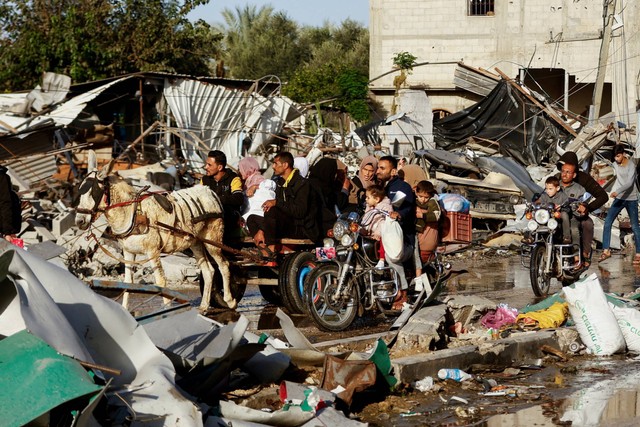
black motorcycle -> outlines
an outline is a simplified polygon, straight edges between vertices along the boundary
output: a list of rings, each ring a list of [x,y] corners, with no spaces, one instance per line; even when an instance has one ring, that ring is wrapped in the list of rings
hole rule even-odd
[[[378,242],[360,234],[359,214],[351,213],[345,218],[338,219],[330,231],[321,248],[316,248],[318,266],[310,272],[305,281],[304,297],[309,314],[319,328],[328,331],[342,331],[349,327],[358,315],[378,310],[384,314],[398,315],[400,311],[391,309],[395,299],[400,290],[401,282],[398,273],[391,267],[376,268],[378,257]],[[449,275],[450,265],[442,263],[437,256],[433,260],[423,266],[423,275],[417,280],[412,280],[408,291],[409,303],[415,304],[417,297],[427,298],[418,302],[423,305],[434,299],[441,291]]]
[[[524,267],[529,267],[531,286],[535,295],[539,297],[546,297],[549,293],[553,280],[566,286],[577,280],[588,267],[584,266],[583,257],[580,243],[563,243],[560,222],[560,210],[551,205],[538,205],[531,203],[527,203],[524,216],[528,219],[527,228],[528,236],[524,238],[521,248],[521,262]],[[579,204],[576,200],[560,207],[572,210],[572,215],[579,215],[576,210]]]

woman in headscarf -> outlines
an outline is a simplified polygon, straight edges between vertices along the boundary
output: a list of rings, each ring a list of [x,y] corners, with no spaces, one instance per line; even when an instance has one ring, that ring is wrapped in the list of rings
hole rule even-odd
[[[247,197],[252,197],[260,183],[266,179],[260,173],[258,161],[252,157],[245,157],[239,161],[238,168],[244,185],[243,189]]]
[[[294,168],[298,169],[300,176],[304,178],[307,178],[309,173],[309,164],[307,159],[308,158],[299,156],[294,158]]]
[[[319,198],[319,206],[321,206],[319,218],[322,227],[323,236],[326,235],[326,231],[332,227],[336,220],[336,207],[338,192],[336,188],[336,182],[338,167],[336,159],[324,157],[311,166],[308,179],[313,190],[315,190]]]
[[[360,164],[359,170],[357,175],[351,179],[351,186],[349,194],[349,203],[351,206],[351,210],[355,210],[361,214],[364,212],[366,206],[365,201],[366,193],[366,189],[372,185],[377,183],[376,173],[378,164],[378,159],[374,156],[371,155],[364,157]]]

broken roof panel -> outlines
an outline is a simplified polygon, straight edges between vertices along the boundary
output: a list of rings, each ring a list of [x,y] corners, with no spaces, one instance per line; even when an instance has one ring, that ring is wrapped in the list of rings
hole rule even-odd
[[[66,126],[73,122],[88,103],[110,87],[131,77],[127,76],[110,82],[70,99],[48,113],[32,117],[27,117],[16,115],[11,112],[4,112],[0,113],[0,131],[7,133],[14,133],[12,129],[8,129],[6,125],[8,125],[15,130],[20,131],[40,126],[44,123],[51,122],[60,126]],[[26,98],[27,94],[23,96]]]
[[[179,127],[182,140],[182,149],[191,169],[202,169],[207,151],[214,149],[220,149],[226,153],[229,164],[236,165],[243,155],[243,140],[247,134],[253,131],[253,142],[251,146],[253,151],[273,136],[281,132],[290,109],[292,102],[286,98],[277,96],[264,97],[256,93],[214,85],[195,80],[186,79],[170,80],[165,80],[164,95]]]

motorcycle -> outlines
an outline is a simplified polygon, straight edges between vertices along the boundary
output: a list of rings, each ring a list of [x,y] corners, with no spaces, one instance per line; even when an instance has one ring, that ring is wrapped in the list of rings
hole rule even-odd
[[[317,266],[307,276],[304,286],[304,298],[309,314],[319,328],[328,331],[341,331],[347,329],[354,321],[356,317],[377,309],[384,314],[400,314],[400,311],[391,309],[395,299],[400,290],[401,283],[399,274],[392,267],[376,268],[378,257],[378,242],[361,234],[358,214],[354,212],[338,219],[323,242],[323,247],[316,248]],[[415,308],[431,301],[442,291],[452,266],[442,263],[437,256],[423,266],[423,273],[418,280],[412,280],[407,293],[409,300]]]
[[[565,245],[562,241],[561,226],[559,222],[560,216],[560,210],[553,205],[538,205],[531,203],[526,203],[525,216],[528,220],[527,229],[530,234],[529,241],[523,241],[520,252],[522,265],[530,270],[530,279],[533,292],[537,297],[546,297],[549,293],[553,279],[565,286],[569,285],[578,279],[582,273],[589,268],[584,265],[581,244],[572,242]],[[561,208],[569,207],[574,215],[579,215],[576,210],[580,202],[572,201]]]

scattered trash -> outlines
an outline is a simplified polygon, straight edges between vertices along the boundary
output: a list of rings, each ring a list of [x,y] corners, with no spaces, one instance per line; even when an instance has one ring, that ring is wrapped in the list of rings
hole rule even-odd
[[[556,328],[562,325],[566,321],[568,314],[568,306],[566,303],[554,302],[549,308],[536,311],[528,312],[525,314],[519,314],[517,317],[516,322],[520,324],[521,323],[525,325],[535,325],[542,329],[549,328]]]
[[[432,390],[432,389],[434,385],[434,381],[432,377],[428,376],[418,381],[413,384],[414,388],[422,392],[426,392]]]
[[[473,378],[471,375],[459,369],[440,369],[438,372],[438,377],[443,380],[447,379],[451,379],[460,382],[468,380]]]

